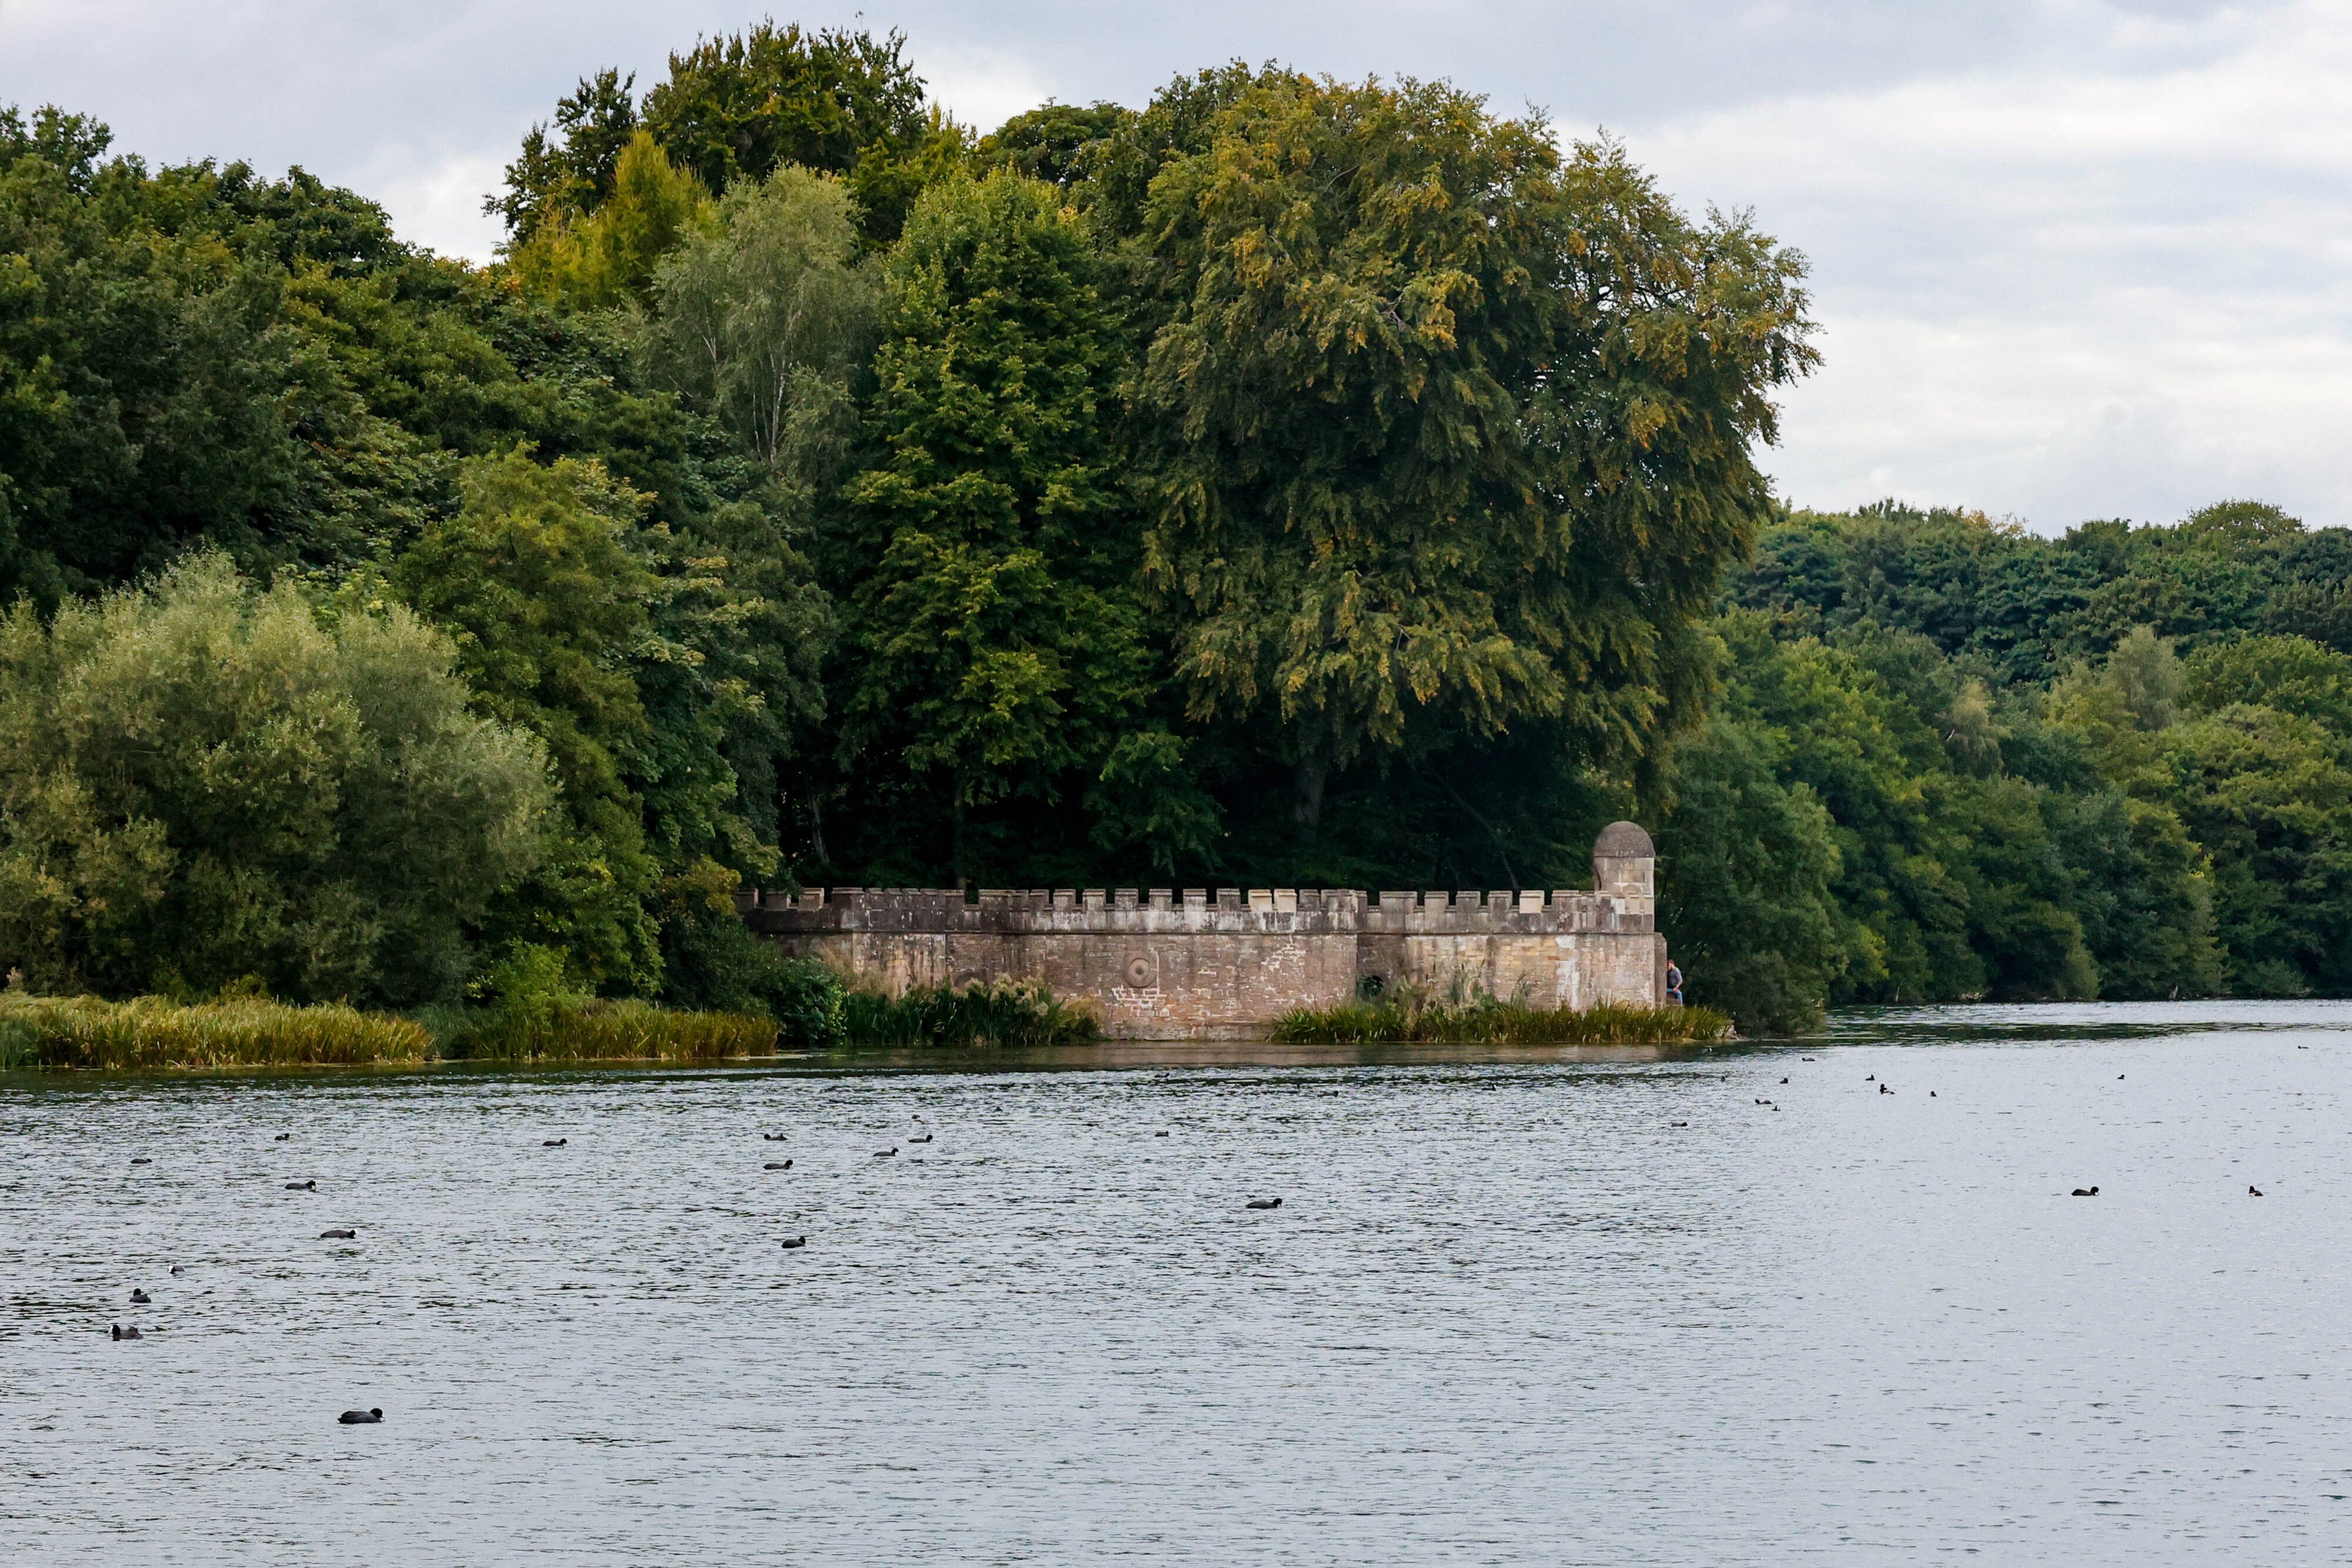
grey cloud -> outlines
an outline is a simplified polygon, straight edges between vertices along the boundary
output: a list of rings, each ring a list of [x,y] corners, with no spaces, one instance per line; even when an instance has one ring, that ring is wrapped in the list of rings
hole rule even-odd
[[[2352,413],[2352,297],[2340,280],[2351,242],[2352,37],[2338,5],[2138,0],[1991,0],[1963,6],[1857,0],[1672,0],[1651,5],[1507,0],[1169,5],[1020,0],[982,7],[925,1],[891,9],[835,5],[781,13],[814,25],[899,26],[940,99],[982,127],[1041,99],[1139,101],[1173,75],[1238,57],[1339,75],[1447,77],[1510,110],[1541,105],[1565,136],[1609,127],[1688,205],[1741,207],[1811,257],[1828,367],[1790,398],[1785,439],[1769,462],[1792,500],[1845,506],[1885,493],[1977,505],[2054,528],[2090,515],[2172,516],[2220,493],[2263,493],[2319,518],[2352,517],[2352,482],[2322,455]],[[0,0],[0,101],[56,101],[107,119],[122,146],[161,162],[210,155],[307,167],[383,199],[412,239],[485,256],[498,234],[478,210],[522,131],[583,74],[613,64],[656,80],[670,50],[755,19],[757,6],[443,0],[335,5],[238,0],[201,7],[144,0]]]

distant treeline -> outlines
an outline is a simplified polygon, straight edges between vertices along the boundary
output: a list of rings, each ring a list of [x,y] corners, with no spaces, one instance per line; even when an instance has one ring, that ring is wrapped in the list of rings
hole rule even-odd
[[[1787,517],[1754,465],[1780,391],[1813,364],[1801,259],[1738,218],[1688,218],[1610,142],[1568,144],[1438,82],[1349,82],[1236,66],[1178,78],[1142,108],[1045,106],[980,136],[932,106],[895,37],[762,26],[676,55],[659,83],[592,76],[529,135],[495,200],[509,242],[487,268],[404,246],[373,203],[309,176],[209,162],[152,170],[75,114],[0,112],[0,597],[19,603],[0,643],[0,957],[38,988],[424,1005],[520,993],[805,1011],[813,990],[745,936],[730,894],[751,884],[1570,886],[1600,825],[1630,815],[1660,827],[1669,929],[1704,1000],[1763,1028],[1802,1022],[1828,999],[2344,989],[2336,862],[2338,538],[2242,506],[2162,530],[2094,524],[2051,543],[1951,514]]]
[[[1723,690],[1703,731],[1675,747],[1671,810],[1662,837],[1662,920],[1693,973],[1692,990],[1757,1021],[1801,1022],[1823,997],[1832,1001],[2327,994],[2352,990],[2352,531],[2305,527],[2270,506],[2235,501],[2206,507],[2176,527],[2093,521],[2051,539],[1969,513],[1881,506],[1847,515],[1795,514],[1764,531],[1753,564],[1732,578],[1717,627]]]

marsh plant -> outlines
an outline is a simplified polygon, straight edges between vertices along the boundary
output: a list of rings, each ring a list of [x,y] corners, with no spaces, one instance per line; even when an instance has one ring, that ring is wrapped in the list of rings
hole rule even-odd
[[[1013,1047],[1083,1043],[1099,1037],[1099,1021],[1087,1006],[1059,999],[1039,981],[1009,979],[952,987],[917,988],[895,997],[870,990],[851,990],[843,1000],[844,1032],[849,1043],[859,1045],[973,1047]]]
[[[1733,1038],[1733,1020],[1727,1014],[1707,1008],[1646,1008],[1603,1005],[1587,1009],[1536,1007],[1520,995],[1504,998],[1457,980],[1446,986],[1406,985],[1331,1007],[1294,1009],[1275,1025],[1274,1039],[1294,1043],[1636,1044],[1702,1043]]]

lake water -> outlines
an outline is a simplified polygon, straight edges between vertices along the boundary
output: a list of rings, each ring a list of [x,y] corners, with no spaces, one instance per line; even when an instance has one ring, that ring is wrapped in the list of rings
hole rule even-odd
[[[1843,1019],[1822,1039],[1663,1060],[1189,1063],[1086,1071],[842,1072],[806,1063],[712,1071],[0,1079],[0,1552],[10,1563],[2343,1563],[2352,1551],[2352,1005],[2189,1004],[1927,1010]],[[348,1406],[383,1406],[381,1426],[338,1426]]]

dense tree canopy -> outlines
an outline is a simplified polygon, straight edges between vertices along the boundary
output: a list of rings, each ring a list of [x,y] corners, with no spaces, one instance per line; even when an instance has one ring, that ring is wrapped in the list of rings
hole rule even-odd
[[[2233,500],[2167,526],[2091,520],[2053,538],[1960,510],[1787,511],[1757,469],[1780,392],[1814,363],[1801,259],[1741,219],[1687,217],[1612,142],[1569,143],[1443,83],[1342,81],[1236,64],[1175,78],[1141,107],[1044,105],[975,140],[937,112],[895,37],[768,25],[696,43],[646,93],[617,70],[590,77],[526,138],[500,195],[505,258],[477,268],[404,246],[373,204],[305,175],[205,162],[152,171],[73,114],[0,112],[0,592],[14,600],[0,683],[0,955],[44,984],[440,1001],[527,970],[564,987],[729,1006],[782,1005],[776,975],[730,910],[743,883],[1570,886],[1601,822],[1636,814],[1659,829],[1662,919],[1701,999],[1728,1004],[1751,1029],[1802,1026],[1827,1002],[2352,990],[2352,535]]]

